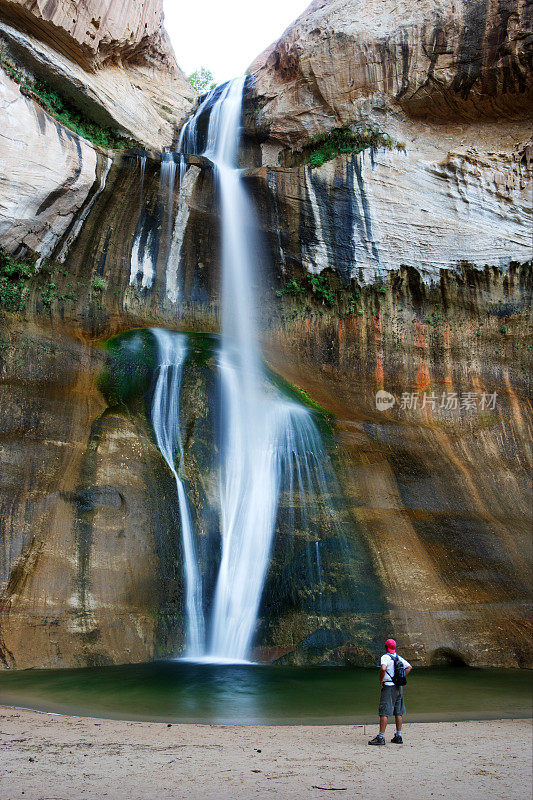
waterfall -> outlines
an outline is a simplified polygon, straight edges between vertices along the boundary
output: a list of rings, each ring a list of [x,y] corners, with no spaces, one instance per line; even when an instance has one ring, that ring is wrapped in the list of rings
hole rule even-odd
[[[320,214],[320,210],[315,188],[313,184],[312,169],[310,166],[305,169],[305,181],[312,213],[314,226],[314,233],[316,241],[310,248],[310,259],[307,264],[309,270],[314,273],[319,273],[330,265],[330,260],[326,243]]]
[[[281,482],[284,471],[292,470],[294,458],[304,452],[313,424],[307,411],[266,388],[260,353],[252,289],[255,277],[254,257],[258,251],[256,236],[257,227],[237,164],[244,77],[227,84],[218,94],[210,93],[203,103],[211,106],[204,156],[212,161],[221,204],[222,254],[222,324],[219,363],[221,386],[221,411],[220,522],[222,546],[207,653],[211,659],[246,659],[251,645],[273,542]],[[203,110],[202,105],[184,135],[190,141],[198,129],[198,120]]]
[[[183,447],[180,426],[180,406],[181,384],[184,363],[187,355],[187,336],[158,329],[151,329],[157,344],[157,358],[156,381],[152,401],[151,418],[157,444],[175,479],[178,497],[183,546],[186,590],[186,610],[187,626],[186,639],[188,657],[199,657],[202,653],[205,640],[202,601],[202,586],[195,545],[194,535],[189,506],[183,482],[179,475],[178,469],[183,461]],[[176,467],[176,454],[180,458]]]
[[[195,114],[190,117],[182,128],[178,142],[179,166],[179,187],[178,206],[173,228],[168,227],[171,232],[171,238],[166,270],[166,294],[170,301],[174,303],[180,298],[180,270],[182,249],[189,215],[189,202],[199,171],[198,167],[187,167],[186,154],[198,154],[198,134],[197,127],[199,118],[205,109],[206,104],[205,100],[200,106]],[[212,90],[206,99],[210,101],[216,90]]]
[[[179,299],[180,291],[180,274],[181,256],[185,234],[189,216],[189,202],[197,179],[201,170],[196,166],[187,168],[185,156],[180,153],[180,169],[178,206],[173,229],[169,255],[166,272],[166,291],[168,298],[174,303]]]
[[[152,255],[155,245],[154,233],[147,224],[144,206],[144,182],[147,156],[143,154],[139,159],[140,176],[139,185],[139,218],[133,242],[130,258],[130,284],[135,285],[141,275],[141,288],[150,288],[152,284],[154,275],[154,268]]]
[[[275,523],[280,477],[277,458],[283,431],[284,405],[274,404],[265,392],[254,313],[252,286],[254,279],[253,253],[257,251],[253,214],[236,163],[240,134],[240,122],[244,77],[229,83],[220,94],[211,111],[204,155],[214,162],[221,206],[222,248],[222,322],[220,355],[222,455],[220,485],[222,555],[215,592],[209,653],[212,658],[244,659],[248,653],[254,629],[270,554]]]
[[[173,210],[175,178],[176,174],[176,162],[172,153],[163,153],[161,157],[161,170],[160,181],[161,193],[167,205],[167,233],[169,241],[169,250],[172,239],[173,218],[174,218]]]
[[[180,509],[186,579],[187,622],[187,656],[212,661],[241,661],[249,657],[274,539],[281,493],[286,495],[293,506],[297,490],[301,522],[308,538],[308,556],[317,558],[314,571],[323,583],[316,529],[312,531],[309,511],[312,503],[319,516],[328,492],[324,466],[328,461],[314,417],[304,406],[283,396],[266,376],[261,357],[254,304],[255,262],[259,249],[257,226],[237,163],[240,139],[240,124],[245,78],[239,78],[209,93],[185,126],[180,137],[181,167],[180,190],[184,185],[185,161],[183,154],[201,154],[212,162],[220,203],[222,246],[222,317],[220,345],[217,355],[220,394],[219,495],[221,553],[208,630],[203,617],[202,583],[186,492],[178,471],[184,457],[179,424],[179,402],[182,371],[186,353],[183,335],[154,330],[158,348],[157,380],[152,403],[152,420],[157,443],[175,479]],[[207,130],[198,122],[209,113]]]

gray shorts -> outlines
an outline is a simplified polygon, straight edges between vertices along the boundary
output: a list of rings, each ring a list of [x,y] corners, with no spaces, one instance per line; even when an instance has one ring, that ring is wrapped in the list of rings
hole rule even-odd
[[[378,715],[383,716],[402,715],[406,713],[403,694],[403,687],[400,687],[383,685],[381,691]]]

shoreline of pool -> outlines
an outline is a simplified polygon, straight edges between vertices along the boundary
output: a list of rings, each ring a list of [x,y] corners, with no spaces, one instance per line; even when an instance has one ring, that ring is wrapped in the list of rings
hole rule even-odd
[[[394,726],[388,726],[386,748],[367,747],[367,742],[377,729],[376,725],[305,726],[182,724],[101,719],[59,715],[0,706],[0,727],[3,771],[0,775],[0,800],[54,798],[108,797],[117,800],[175,800],[178,796],[193,800],[267,800],[282,797],[286,800],[314,799],[339,792],[345,797],[364,796],[366,800],[377,800],[383,796],[383,786],[396,786],[412,800],[477,800],[480,795],[518,800],[532,793],[531,759],[533,726],[530,719],[405,724],[403,746],[390,744]]]

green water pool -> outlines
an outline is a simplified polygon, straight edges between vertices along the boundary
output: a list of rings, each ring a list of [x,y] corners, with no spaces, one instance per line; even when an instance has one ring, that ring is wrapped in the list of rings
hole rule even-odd
[[[0,673],[0,704],[52,712],[106,718],[176,722],[239,724],[334,724],[367,723],[375,720],[378,698],[377,670],[334,667],[290,667],[255,665],[218,665],[166,661],[143,664],[62,670],[29,670]],[[414,669],[406,688],[407,719],[411,721],[429,721],[529,717],[532,713],[532,676],[530,671],[457,668]]]

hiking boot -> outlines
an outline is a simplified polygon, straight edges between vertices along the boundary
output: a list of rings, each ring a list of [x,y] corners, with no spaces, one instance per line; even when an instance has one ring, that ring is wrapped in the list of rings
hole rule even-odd
[[[378,745],[378,746],[387,744],[386,743],[384,737],[382,736],[377,735],[367,743],[370,745]]]
[[[391,743],[399,744],[403,744],[403,740],[401,734],[399,733],[395,733],[394,737],[391,739]]]

